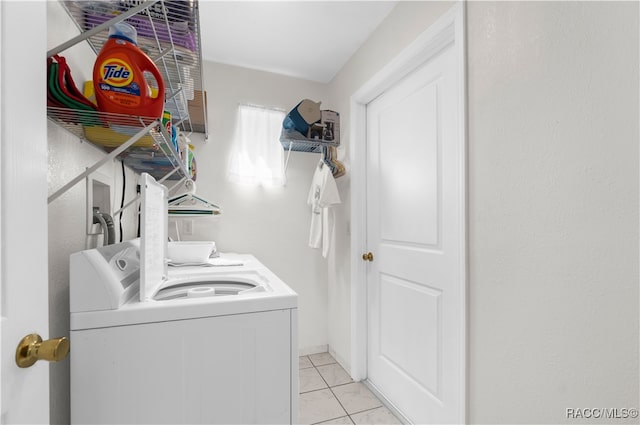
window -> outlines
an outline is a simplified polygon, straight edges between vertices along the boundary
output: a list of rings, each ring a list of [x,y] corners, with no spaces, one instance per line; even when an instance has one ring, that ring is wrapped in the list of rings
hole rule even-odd
[[[277,110],[259,107],[240,105],[238,111],[236,134],[231,151],[230,163],[228,176],[230,181],[240,183],[267,186],[281,186],[285,185],[284,160],[283,149],[279,141],[283,121],[285,113]]]

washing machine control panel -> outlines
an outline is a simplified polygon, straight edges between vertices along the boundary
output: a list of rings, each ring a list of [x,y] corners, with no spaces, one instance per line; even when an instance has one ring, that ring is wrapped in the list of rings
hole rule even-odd
[[[139,291],[140,273],[140,259],[139,240],[134,240],[75,253],[70,256],[70,312],[76,312],[117,309]]]

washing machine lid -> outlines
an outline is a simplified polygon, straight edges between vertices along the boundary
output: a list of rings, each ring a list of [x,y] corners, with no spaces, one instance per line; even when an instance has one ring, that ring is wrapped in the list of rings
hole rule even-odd
[[[150,301],[157,290],[167,278],[168,274],[167,254],[168,240],[168,192],[165,186],[157,182],[153,177],[146,173],[142,173],[140,177],[141,197],[142,202],[141,207],[140,269],[140,302]]]

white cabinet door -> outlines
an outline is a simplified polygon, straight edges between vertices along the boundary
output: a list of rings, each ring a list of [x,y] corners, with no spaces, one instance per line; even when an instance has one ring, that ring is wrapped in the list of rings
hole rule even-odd
[[[47,150],[45,65],[46,49],[46,2],[0,1],[0,8],[0,130],[1,134],[0,175],[1,192],[0,209],[0,268],[1,290],[0,297],[2,362],[0,366],[1,390],[0,406],[2,423],[49,423],[49,363],[39,362],[29,368],[21,369],[16,366],[15,355],[18,342],[27,334],[38,333],[44,338],[48,336],[49,323],[48,316],[47,193]]]
[[[459,423],[464,408],[461,388],[464,358],[461,335],[464,331],[464,305],[462,288],[464,283],[464,157],[463,138],[459,131],[460,96],[457,58],[452,42],[438,54],[367,105],[367,246],[374,256],[367,273],[368,312],[368,380],[414,424]]]

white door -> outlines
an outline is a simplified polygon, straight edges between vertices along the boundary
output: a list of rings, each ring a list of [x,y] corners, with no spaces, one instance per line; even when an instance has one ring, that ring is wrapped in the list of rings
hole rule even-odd
[[[1,424],[26,423],[49,423],[49,363],[39,362],[28,368],[18,368],[15,361],[16,347],[23,336],[33,333],[48,337],[48,265],[47,242],[47,153],[45,63],[46,53],[46,2],[0,1],[0,132],[1,136],[0,169],[1,196],[0,203],[0,311],[1,315],[0,420]]]
[[[459,128],[460,99],[457,57],[452,42],[435,56],[367,105],[367,245],[374,258],[367,268],[368,344],[367,367],[368,381],[381,393],[410,421],[417,424],[458,423],[464,421],[463,373],[464,291],[464,139]]]

